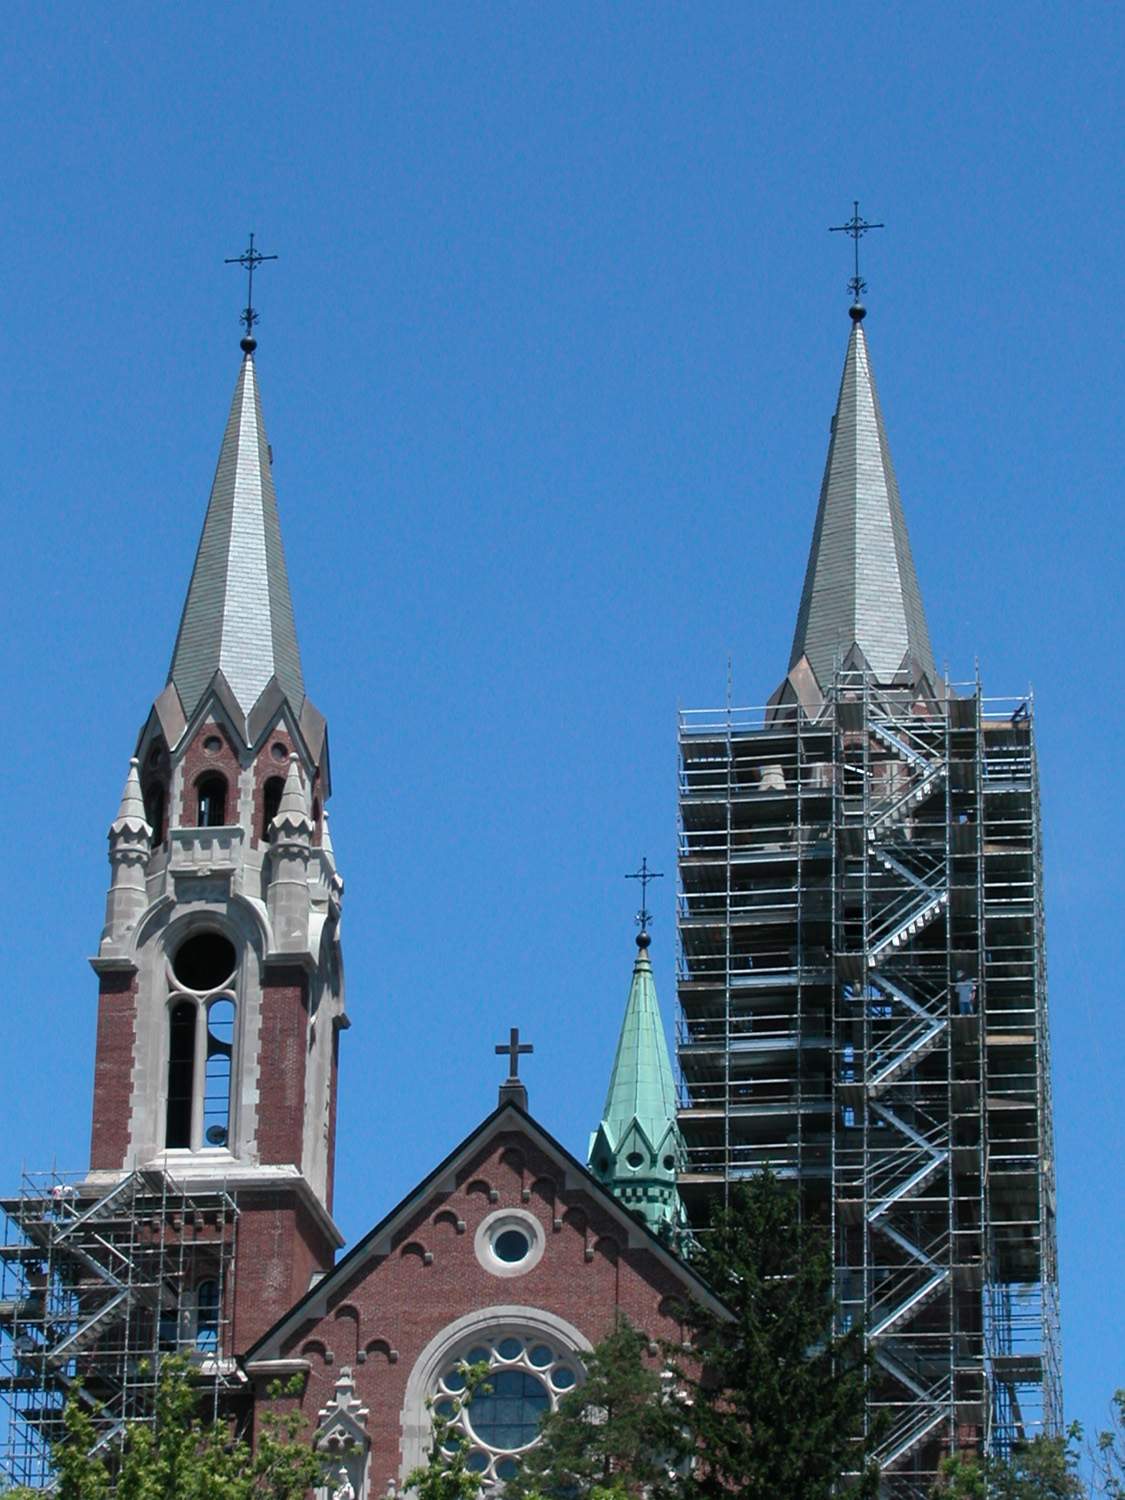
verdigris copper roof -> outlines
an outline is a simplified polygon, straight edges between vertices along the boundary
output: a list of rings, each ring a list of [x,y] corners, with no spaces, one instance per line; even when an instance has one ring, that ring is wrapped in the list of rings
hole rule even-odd
[[[647,946],[639,947],[634,965],[631,984],[603,1113],[603,1122],[619,1141],[634,1120],[640,1123],[651,1142],[660,1141],[676,1118],[676,1098],[673,1074]]]
[[[296,714],[301,714],[305,694],[271,468],[253,357],[246,353],[238,377],[169,674],[189,720],[217,671],[221,671],[243,714],[248,715],[273,677]]]
[[[837,666],[867,666],[879,682],[889,683],[904,672],[913,682],[923,677],[936,684],[932,651],[905,520],[862,325],[862,309],[857,309],[847,350],[790,662],[790,671],[806,656],[823,693],[831,684]]]

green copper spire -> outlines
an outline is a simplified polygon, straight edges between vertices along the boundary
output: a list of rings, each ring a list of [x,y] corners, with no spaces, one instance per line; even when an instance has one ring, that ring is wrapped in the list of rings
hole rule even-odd
[[[637,937],[637,956],[602,1120],[592,1136],[588,1158],[591,1171],[625,1206],[635,1212],[655,1233],[672,1234],[685,1222],[676,1186],[676,1172],[681,1163],[682,1147],[677,1121],[673,1074],[648,952],[650,935],[644,930]]]

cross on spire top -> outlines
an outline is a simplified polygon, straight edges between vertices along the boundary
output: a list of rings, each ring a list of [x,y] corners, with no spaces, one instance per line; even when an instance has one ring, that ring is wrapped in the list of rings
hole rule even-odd
[[[534,1053],[534,1044],[519,1043],[519,1028],[511,1028],[508,1043],[496,1044],[494,1052],[498,1055],[509,1055],[509,1083],[519,1082],[519,1060],[520,1056]]]
[[[647,856],[644,856],[638,871],[626,875],[625,878],[640,880],[642,890],[642,905],[635,918],[636,922],[640,929],[636,940],[639,948],[647,948],[650,941],[648,931],[649,924],[652,920],[652,914],[647,908],[647,885],[656,879],[664,878],[663,873],[651,871],[647,864]]]
[[[278,259],[276,254],[265,255],[256,249],[254,244],[255,234],[250,231],[248,247],[239,257],[225,258],[225,264],[238,264],[246,268],[248,276],[247,304],[240,316],[240,320],[245,326],[246,331],[240,345],[246,353],[252,353],[257,344],[253,336],[253,328],[258,320],[258,315],[253,306],[252,297],[253,274],[256,267],[266,261],[274,261]]]
[[[856,320],[862,319],[864,312],[860,299],[861,295],[867,288],[866,282],[859,275],[859,240],[870,230],[886,227],[882,222],[868,222],[860,216],[858,200],[853,200],[853,216],[848,222],[837,226],[830,226],[829,232],[844,232],[853,238],[854,250],[854,274],[847,284],[853,296],[852,313]]]
[[[528,1099],[526,1087],[519,1075],[519,1057],[533,1053],[534,1049],[533,1044],[519,1042],[519,1028],[513,1027],[510,1031],[509,1042],[496,1044],[494,1052],[498,1055],[507,1055],[509,1059],[509,1075],[501,1084],[499,1090],[499,1104],[513,1103],[526,1111],[528,1107]]]

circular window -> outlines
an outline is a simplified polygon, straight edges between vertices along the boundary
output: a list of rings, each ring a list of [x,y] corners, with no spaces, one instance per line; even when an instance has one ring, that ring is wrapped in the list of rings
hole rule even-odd
[[[205,992],[218,988],[231,978],[236,966],[237,958],[234,946],[228,939],[215,932],[204,932],[189,938],[178,948],[172,963],[173,974],[180,985],[195,992]]]
[[[271,747],[271,756],[277,761],[281,762],[287,760],[289,754],[288,747],[280,742],[275,742]]]
[[[501,1209],[487,1215],[475,1232],[475,1249],[478,1260],[492,1274],[503,1277],[524,1275],[537,1264],[545,1249],[545,1234],[538,1220],[532,1213],[519,1209]]]
[[[481,1477],[486,1494],[492,1493],[519,1473],[519,1456],[537,1441],[543,1418],[556,1408],[563,1394],[578,1383],[580,1367],[571,1349],[541,1342],[543,1331],[527,1337],[525,1331],[507,1327],[485,1342],[476,1342],[449,1357],[431,1394],[434,1410],[451,1422],[445,1450],[452,1452],[467,1447],[466,1466]],[[465,1366],[471,1364],[488,1366],[487,1384],[465,1401]]]
[[[637,1170],[643,1165],[644,1159],[641,1153],[635,1151],[629,1153],[626,1158],[627,1165],[633,1170]]]
[[[466,1409],[472,1435],[489,1448],[508,1451],[517,1450],[531,1445],[537,1437],[542,1417],[552,1407],[548,1389],[538,1377],[527,1372],[512,1369],[492,1373],[486,1386],[476,1393]]]
[[[206,753],[214,755],[220,752],[223,747],[223,742],[221,737],[217,735],[208,735],[203,742],[203,748]]]
[[[673,1155],[668,1154],[663,1157],[662,1162],[663,1168],[668,1171],[674,1170],[675,1164],[675,1159]]]
[[[508,1228],[496,1235],[492,1242],[493,1253],[505,1263],[514,1264],[526,1258],[531,1248],[529,1237],[520,1229]]]

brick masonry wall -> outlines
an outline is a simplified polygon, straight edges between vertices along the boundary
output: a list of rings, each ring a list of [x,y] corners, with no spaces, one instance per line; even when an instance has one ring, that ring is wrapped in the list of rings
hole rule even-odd
[[[254,764],[254,777],[253,818],[250,841],[253,848],[269,840],[263,839],[264,789],[267,781],[275,777],[284,780],[288,767],[288,757],[294,750],[291,737],[283,726],[277,725],[264,739]],[[279,759],[272,754],[272,748],[275,744],[285,747],[285,759]]]
[[[172,826],[197,827],[197,782],[206,771],[221,772],[227,783],[225,822],[229,825],[237,821],[240,769],[238,756],[225,728],[213,722],[208,722],[202,726],[182,756],[183,772],[180,804]],[[204,741],[214,737],[221,739],[221,748],[212,753],[204,749]]]
[[[325,1316],[310,1319],[288,1336],[282,1354],[307,1359],[311,1367],[301,1406],[311,1431],[319,1408],[329,1400],[342,1366],[353,1367],[358,1395],[368,1408],[372,1453],[369,1494],[382,1495],[401,1465],[400,1416],[410,1374],[422,1350],[442,1329],[468,1313],[494,1305],[521,1305],[551,1313],[576,1326],[593,1345],[612,1329],[619,1313],[653,1339],[683,1337],[676,1304],[684,1299],[683,1283],[649,1248],[630,1248],[618,1222],[587,1191],[563,1188],[556,1165],[521,1132],[495,1139],[460,1172],[453,1192],[435,1194],[396,1233],[388,1255],[370,1259],[334,1292]],[[529,1212],[540,1222],[547,1247],[537,1265],[521,1276],[498,1277],[481,1265],[474,1250],[475,1231],[486,1216],[505,1206]]]
[[[91,1169],[121,1169],[124,1165],[128,1149],[129,1127],[137,999],[137,976],[135,972],[112,972],[100,975],[96,1044],[91,1146]]]
[[[302,1152],[308,1013],[306,973],[294,966],[272,965],[263,970],[259,1059],[259,1118],[257,1138],[259,1160],[264,1164],[302,1164]]]
[[[308,1290],[313,1273],[331,1268],[334,1250],[293,1192],[244,1190],[240,1193],[234,1283],[232,1347],[240,1351],[252,1345]]]

